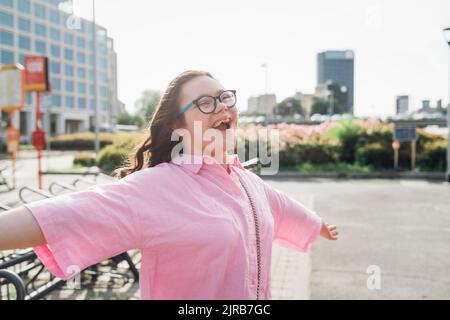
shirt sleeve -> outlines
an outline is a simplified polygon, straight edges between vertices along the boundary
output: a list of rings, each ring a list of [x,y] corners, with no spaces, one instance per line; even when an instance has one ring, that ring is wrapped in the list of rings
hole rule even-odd
[[[128,189],[127,183],[122,180],[113,183],[92,187],[88,190],[69,194],[31,203],[25,205],[36,219],[42,231],[47,243],[44,245],[33,248],[40,260],[56,277],[66,280],[90,266],[129,250],[140,246],[140,232],[137,214],[130,205],[132,197],[131,193]]]
[[[274,242],[286,247],[302,252],[307,252],[320,232],[322,224],[322,219],[313,211],[309,209],[299,202],[289,197],[284,193],[273,188],[262,180],[265,191],[274,219]]]

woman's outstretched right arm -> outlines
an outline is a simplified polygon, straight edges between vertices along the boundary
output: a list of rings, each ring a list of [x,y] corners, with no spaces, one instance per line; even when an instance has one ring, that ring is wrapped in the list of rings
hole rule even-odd
[[[15,249],[21,249],[43,245],[46,241],[39,224],[29,210],[25,206],[20,207],[0,214],[0,251]]]

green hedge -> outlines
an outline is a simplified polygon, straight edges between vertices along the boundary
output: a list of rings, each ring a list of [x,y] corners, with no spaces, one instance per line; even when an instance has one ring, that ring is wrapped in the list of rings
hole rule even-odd
[[[108,173],[112,172],[116,169],[122,166],[124,162],[127,158],[129,153],[129,149],[119,147],[115,145],[110,145],[101,150],[97,158],[97,166],[102,170]]]
[[[77,150],[95,150],[95,133],[87,132],[83,133],[70,134],[52,137],[50,140],[50,146],[51,150],[66,150],[70,151]],[[103,148],[113,143],[113,135],[108,133],[101,133],[99,137],[100,139],[100,148]]]
[[[314,143],[305,143],[292,146],[289,146],[286,150],[280,151],[280,166],[295,166],[301,164],[307,163],[316,164],[333,164],[339,162],[339,157],[340,147],[334,145]]]
[[[76,155],[75,155],[73,163],[75,165],[79,165],[83,167],[92,167],[96,165],[96,158],[93,154],[87,153],[81,153]]]
[[[356,161],[359,165],[366,166],[371,166],[378,169],[389,169],[393,167],[394,158],[392,149],[390,150],[378,142],[360,146],[356,151]]]

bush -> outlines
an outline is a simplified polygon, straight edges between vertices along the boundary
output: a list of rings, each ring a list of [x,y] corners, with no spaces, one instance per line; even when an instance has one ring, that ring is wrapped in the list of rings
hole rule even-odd
[[[97,166],[102,170],[106,172],[111,173],[116,169],[123,166],[133,148],[138,144],[141,139],[141,134],[135,134],[119,133],[114,136],[113,144],[108,146],[101,150],[101,151],[97,158]]]
[[[333,164],[339,162],[339,157],[340,147],[328,144],[312,143],[306,143],[302,144],[299,144],[292,146],[287,147],[286,149],[280,152],[280,166],[294,166],[307,163],[314,164]]]
[[[387,148],[378,142],[369,144],[359,147],[356,151],[356,160],[359,165],[366,166],[371,166],[375,168],[382,169],[388,169],[393,167],[393,163],[394,159],[392,149]]]
[[[339,122],[338,126],[337,126],[329,130],[328,135],[329,139],[337,139],[341,146],[340,161],[351,164],[355,162],[356,158],[355,159],[356,150],[360,143],[360,139],[364,131],[362,126],[358,122],[350,120],[346,120]]]
[[[130,151],[124,148],[121,148],[115,145],[110,145],[101,150],[97,158],[97,166],[102,170],[109,173],[113,172],[116,169],[122,166],[128,155]]]
[[[95,133],[88,132],[82,133],[70,134],[52,137],[50,140],[50,148],[53,150],[95,150]],[[100,139],[100,148],[104,148],[104,147],[113,143],[113,135],[109,133],[101,133],[99,137]]]
[[[337,163],[339,160],[339,156],[341,149],[339,146],[335,146],[327,144],[313,143],[303,144],[299,145],[299,157],[300,163],[324,164]]]
[[[75,155],[73,163],[75,165],[79,165],[83,167],[91,167],[96,165],[96,159],[94,155],[89,153],[80,153],[76,155]]]
[[[442,141],[437,141],[425,143],[422,148],[422,152],[418,154],[417,159],[417,166],[421,169],[425,171],[436,171],[445,172],[447,163],[446,164],[447,144],[447,140],[440,140]]]

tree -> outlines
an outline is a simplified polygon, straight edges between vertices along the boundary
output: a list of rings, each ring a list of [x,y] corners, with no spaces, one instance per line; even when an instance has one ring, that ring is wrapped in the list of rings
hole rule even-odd
[[[136,111],[137,109],[137,114],[141,115],[145,121],[149,121],[152,117],[161,98],[161,93],[160,91],[152,90],[147,90],[142,93],[140,98],[136,101],[135,105]]]
[[[118,118],[117,123],[121,125],[135,125],[139,127],[142,127],[144,124],[144,120],[141,115],[137,114],[133,115],[126,111],[124,111],[118,115]]]
[[[313,98],[313,103],[311,107],[311,111],[310,114],[311,116],[314,114],[320,114],[324,115],[329,113],[329,110],[330,104],[328,100],[322,98],[318,98],[317,97]]]
[[[284,100],[276,105],[274,108],[273,113],[277,115],[288,116],[292,116],[297,114],[305,116],[305,112],[301,105],[300,100],[295,97],[289,97]]]

